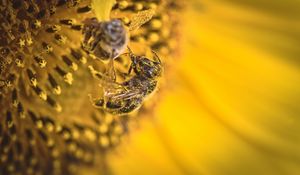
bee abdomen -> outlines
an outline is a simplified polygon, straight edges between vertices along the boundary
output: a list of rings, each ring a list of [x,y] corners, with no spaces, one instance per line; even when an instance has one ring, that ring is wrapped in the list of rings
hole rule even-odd
[[[126,114],[131,112],[137,109],[142,105],[142,100],[143,102],[142,98],[135,98],[135,99],[128,101],[126,105],[122,108],[119,111],[120,114]]]

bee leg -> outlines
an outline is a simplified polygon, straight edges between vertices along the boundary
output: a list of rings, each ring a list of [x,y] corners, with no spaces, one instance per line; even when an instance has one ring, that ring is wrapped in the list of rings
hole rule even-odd
[[[88,67],[88,68],[93,77],[96,77],[100,79],[101,80],[105,77],[102,73],[94,69],[95,68],[91,65],[89,66]]]
[[[128,46],[127,48],[129,52],[129,56],[132,62],[135,62],[135,56],[132,51]]]
[[[95,68],[91,65],[89,66],[88,67],[88,68],[93,77],[97,78],[102,81],[102,80],[106,80],[110,82],[113,82],[109,76],[94,69]]]
[[[131,63],[129,69],[127,73],[127,77],[128,76],[131,74],[133,67],[133,63]]]
[[[130,75],[136,64],[135,56],[134,55],[132,51],[129,47],[127,47],[129,52],[129,55],[131,59],[132,63],[130,65],[127,75]]]
[[[83,40],[82,44],[81,44],[83,49],[86,51],[89,51],[91,46],[90,45],[89,40],[90,40],[92,36],[92,32],[90,28],[92,27],[90,26],[85,26],[83,30],[84,39]]]
[[[98,99],[94,99],[91,94],[88,94],[88,96],[90,100],[90,101],[95,108],[103,108],[104,104],[104,99],[100,98]]]
[[[129,54],[133,54],[133,53],[129,46],[127,46],[127,48],[129,52]]]
[[[88,43],[88,41],[91,37],[92,36],[91,31],[84,31],[84,38],[83,42],[84,44]]]
[[[122,80],[125,80],[127,76],[127,73],[121,72],[120,70],[116,70],[116,74],[121,77]]]
[[[116,80],[116,75],[114,67],[114,60],[112,59],[110,59],[108,64],[108,68],[105,74],[106,74],[109,79],[113,82],[117,81]]]
[[[109,92],[108,87],[107,89],[104,85],[102,88],[103,100],[104,104],[106,104],[109,100],[108,101]]]

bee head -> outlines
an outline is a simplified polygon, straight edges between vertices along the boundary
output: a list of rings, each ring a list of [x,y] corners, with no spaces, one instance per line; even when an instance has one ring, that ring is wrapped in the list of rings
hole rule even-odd
[[[149,59],[146,57],[142,56],[142,57],[137,56],[133,58],[134,66],[134,70],[137,75],[142,76],[148,79],[153,79],[157,78],[161,75],[162,71],[162,66],[160,61],[153,61]]]
[[[138,75],[148,79],[154,79],[160,77],[162,72],[162,64],[160,59],[157,54],[153,51],[152,51],[155,56],[154,58],[155,60],[153,61],[144,56],[139,56],[135,55],[129,47],[127,47],[129,52],[130,59],[131,59],[134,72]]]

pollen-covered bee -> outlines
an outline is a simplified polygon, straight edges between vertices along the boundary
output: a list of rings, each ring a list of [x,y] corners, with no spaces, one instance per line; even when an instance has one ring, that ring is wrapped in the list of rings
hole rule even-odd
[[[155,90],[157,86],[158,79],[161,75],[162,71],[162,64],[157,54],[154,51],[154,60],[150,60],[150,59],[144,56],[137,56],[132,53],[129,48],[130,53],[129,54],[131,61],[132,62],[128,72],[129,76],[133,70],[134,75],[128,80],[121,83],[113,82],[109,82],[103,85],[103,97],[96,99],[91,99],[94,106],[102,109],[112,114],[120,115],[132,112],[133,111],[141,106],[145,98]],[[90,68],[92,75],[100,77],[102,80],[104,75],[96,71],[91,67]]]
[[[131,21],[129,27],[124,26],[121,20],[117,19],[111,19],[109,20],[105,19],[101,21],[96,18],[91,18],[87,19],[82,23],[84,23],[83,34],[84,36],[82,44],[83,49],[87,52],[94,55],[98,58],[102,60],[109,60],[109,65],[107,73],[112,80],[116,79],[115,78],[114,71],[113,60],[122,54],[126,48],[129,40],[129,32],[138,29],[142,25],[151,19],[154,14],[154,10],[150,9],[151,10],[146,10],[139,12],[131,17]]]
[[[104,60],[113,59],[120,55],[126,48],[128,41],[128,33],[121,21],[117,19],[113,19],[109,21],[99,22],[96,18],[93,18],[85,20],[85,24],[83,30],[84,36],[83,45],[82,45],[84,50],[95,55],[98,58]]]
[[[145,10],[138,13],[132,16],[130,24],[128,28],[124,26],[121,20],[117,19],[112,19],[108,20],[106,19],[102,20],[95,18],[91,18],[87,19],[83,22],[84,24],[83,32],[84,38],[82,44],[84,50],[88,52],[93,54],[100,59],[104,60],[109,59],[113,59],[119,56],[126,49],[129,38],[129,32],[138,29],[142,25],[151,19],[154,14],[154,10],[150,9],[151,10]]]

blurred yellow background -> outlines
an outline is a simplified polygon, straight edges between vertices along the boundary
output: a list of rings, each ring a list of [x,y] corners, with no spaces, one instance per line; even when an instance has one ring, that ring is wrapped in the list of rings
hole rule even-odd
[[[201,1],[189,0],[183,17],[182,32],[181,55],[174,64],[174,70],[168,90],[164,91],[154,117],[142,120],[136,130],[127,137],[120,148],[116,149],[108,158],[108,167],[112,174],[173,174],[234,175],[258,174],[265,175],[295,175],[300,173],[300,62],[299,58],[300,52],[300,1],[294,0],[245,0],[205,0]]]

